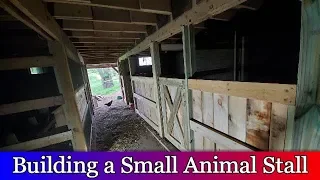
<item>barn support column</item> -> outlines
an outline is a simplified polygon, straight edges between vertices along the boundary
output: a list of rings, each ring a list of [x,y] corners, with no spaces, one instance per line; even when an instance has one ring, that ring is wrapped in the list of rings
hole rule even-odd
[[[301,26],[300,49],[300,56],[298,74],[296,105],[295,116],[293,123],[291,134],[289,134],[286,144],[288,144],[287,149],[292,150],[320,150],[320,92],[320,79],[319,75],[320,69],[320,29],[319,25],[320,19],[320,0],[304,0],[302,3],[302,21]]]
[[[183,99],[184,111],[184,121],[185,119],[184,128],[183,126],[184,130],[185,136],[184,134],[185,142],[185,147],[188,151],[194,149],[190,146],[193,144],[192,141],[191,137],[193,137],[191,133],[190,124],[190,120],[192,116],[193,113],[192,108],[192,94],[191,90],[188,89],[188,80],[195,72],[196,67],[195,60],[195,44],[194,29],[193,25],[187,25],[182,27],[183,43],[184,68],[185,76],[184,86],[185,94],[184,92],[185,96]]]
[[[159,133],[160,137],[163,137],[163,131],[164,133],[163,126],[164,121],[163,123],[161,104],[160,93],[159,76],[161,75],[160,52],[159,51],[159,43],[155,42],[152,42],[150,46],[152,61],[152,65],[153,79],[154,83],[156,107],[158,122]]]
[[[73,139],[72,141],[74,151],[87,151],[87,147],[83,130],[79,111],[77,107],[74,88],[72,82],[71,74],[69,68],[68,59],[65,48],[63,45],[56,41],[49,41],[49,47],[50,51],[53,55],[56,64],[55,69],[56,78],[59,90],[63,95],[65,102],[63,106],[67,121],[68,126],[72,131]]]

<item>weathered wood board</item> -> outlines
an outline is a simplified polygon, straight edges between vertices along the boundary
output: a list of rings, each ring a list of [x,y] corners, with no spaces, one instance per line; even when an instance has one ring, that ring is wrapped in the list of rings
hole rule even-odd
[[[141,114],[149,120],[153,123],[153,127],[154,127],[158,126],[159,122],[159,120],[156,114],[156,108],[155,101],[154,88],[153,79],[150,77],[134,77],[132,78],[133,82],[133,87],[134,93],[138,95],[140,97],[138,98],[135,97],[136,108],[139,112]],[[155,104],[151,106],[150,102],[151,103]],[[158,131],[158,128],[154,130]]]
[[[277,102],[270,102],[240,97],[230,96],[218,93],[207,92],[196,89],[192,89],[193,111],[193,119],[201,123],[204,127],[208,126],[261,150],[270,150],[283,151],[285,143],[287,121],[288,105],[286,104],[281,104]],[[194,146],[195,150],[201,149],[206,150],[214,146],[217,151],[221,150],[222,151],[231,150],[220,144],[215,142],[209,143],[205,136],[200,137],[200,135],[195,133]]]
[[[88,106],[88,105],[85,93],[85,87],[83,86],[78,89],[77,90],[76,94],[75,95],[77,105],[80,115],[81,121],[84,121],[85,114],[87,110]]]

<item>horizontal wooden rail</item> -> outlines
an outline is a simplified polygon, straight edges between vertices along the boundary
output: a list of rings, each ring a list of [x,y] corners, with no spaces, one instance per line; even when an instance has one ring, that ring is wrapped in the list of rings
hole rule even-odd
[[[169,78],[160,77],[159,79],[159,83],[163,85],[176,86],[182,86],[184,85],[184,81],[183,79],[179,79]]]
[[[239,82],[227,81],[223,81],[203,80],[192,79],[188,80],[188,88],[201,91],[210,92],[232,96],[261,100],[269,102],[276,102],[287,105],[295,105],[296,93],[296,85],[280,84],[261,83]]]
[[[138,94],[134,93],[134,95],[133,93],[134,97],[140,100],[141,100],[149,106],[153,108],[156,108],[156,103],[153,101],[149,99]]]
[[[145,114],[140,113],[138,109],[135,109],[135,112],[149,124],[152,128],[158,132],[159,132],[159,130],[158,125],[154,123],[154,122],[144,115]]]
[[[28,111],[45,108],[49,107],[56,106],[64,104],[64,99],[62,95],[61,96],[57,96],[44,98],[41,99],[29,100],[7,104],[0,105],[0,115],[5,115],[23,112]]]
[[[203,136],[211,141],[235,151],[255,151],[259,150],[247,144],[232,137],[214,129],[206,126],[206,125],[201,124],[198,122],[194,120],[190,120],[190,126],[192,130],[203,135]]]
[[[25,142],[4,147],[0,148],[0,151],[29,151],[46,147],[51,145],[61,143],[70,140],[72,140],[72,133],[71,131],[67,131],[62,133],[56,134],[49,136]]]
[[[49,56],[36,56],[34,57],[24,57],[14,58],[0,59],[0,70],[8,70],[25,69],[33,67],[50,67],[55,65],[55,63],[53,57]]]
[[[131,80],[136,81],[140,81],[146,83],[153,83],[153,78],[151,77],[135,76],[133,76],[132,75]]]

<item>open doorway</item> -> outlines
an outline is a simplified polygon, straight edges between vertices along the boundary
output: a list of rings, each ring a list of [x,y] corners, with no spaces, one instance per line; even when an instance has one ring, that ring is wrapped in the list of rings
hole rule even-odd
[[[118,71],[116,67],[110,67],[106,68],[96,68],[88,69],[88,73],[94,105],[95,108],[105,106],[110,106],[114,100],[118,99],[122,99],[120,81]]]

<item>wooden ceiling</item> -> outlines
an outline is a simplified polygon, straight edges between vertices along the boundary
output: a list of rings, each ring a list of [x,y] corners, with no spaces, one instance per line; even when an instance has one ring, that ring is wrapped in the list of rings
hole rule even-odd
[[[173,35],[178,33],[171,33],[170,27],[172,30],[181,29],[181,22],[191,22],[187,18],[190,13],[186,12],[182,15],[174,20],[172,20],[172,5],[171,0],[36,0],[32,1],[18,0],[0,0],[2,7],[9,13],[48,40],[54,39],[64,43],[66,47],[68,55],[77,60],[76,54],[75,47],[84,59],[85,64],[108,63],[114,63],[118,61],[119,57],[127,57],[128,55],[138,53],[147,49],[150,41],[157,41],[156,37],[164,36],[165,38],[161,39],[162,43],[174,43],[181,42],[181,34],[174,36]],[[245,9],[256,10],[261,4],[262,0],[249,0],[220,14],[211,15],[211,19],[227,21],[234,17],[236,11],[240,9]],[[193,0],[191,7],[196,7],[198,13],[201,8],[195,6],[194,2],[200,3],[205,1]],[[204,29],[205,25],[195,23],[197,29]],[[0,18],[8,21],[7,16]],[[207,3],[202,3],[201,7]],[[209,12],[200,12],[202,14]],[[211,0],[210,3],[215,2]]]
[[[159,24],[167,24],[172,18],[171,0],[42,0],[48,3],[48,8],[52,16],[57,19],[63,29],[83,57],[86,64],[99,62],[103,60],[109,62],[116,62],[120,56],[141,42],[147,37],[159,29]],[[215,16],[211,19],[222,20],[230,20],[235,14],[238,9],[254,9],[260,5],[249,2]],[[158,20],[165,16],[168,21],[164,23]],[[174,43],[179,38],[168,40]],[[200,23],[197,28],[205,28]]]
[[[42,0],[48,3],[47,6],[52,16],[57,20],[72,42],[78,50],[84,59],[85,63],[94,63],[102,61],[112,62],[116,62],[120,56],[140,42],[151,33],[158,29],[158,17],[165,16],[169,19],[171,18],[171,0],[86,0]]]

